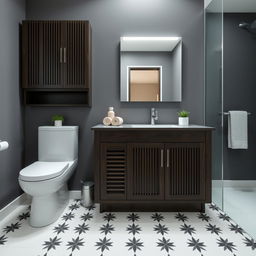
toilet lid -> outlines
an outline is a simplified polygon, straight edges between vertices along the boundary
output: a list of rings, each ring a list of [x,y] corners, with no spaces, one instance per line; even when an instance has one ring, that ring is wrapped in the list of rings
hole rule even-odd
[[[47,162],[37,161],[30,165],[20,171],[19,177],[21,180],[28,181],[40,181],[49,179],[54,178],[60,175],[68,168],[69,164],[68,162]]]

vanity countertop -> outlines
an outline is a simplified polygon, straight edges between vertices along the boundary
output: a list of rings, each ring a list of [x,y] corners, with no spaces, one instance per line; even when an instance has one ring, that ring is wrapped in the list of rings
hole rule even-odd
[[[214,130],[215,128],[213,127],[197,125],[182,126],[175,124],[158,124],[154,125],[148,124],[124,124],[120,126],[106,126],[102,124],[98,124],[98,125],[92,127],[92,130],[109,130],[109,131],[118,129],[119,130]]]

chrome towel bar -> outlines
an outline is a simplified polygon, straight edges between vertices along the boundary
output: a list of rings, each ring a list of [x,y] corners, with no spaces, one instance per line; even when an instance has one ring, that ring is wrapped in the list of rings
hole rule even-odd
[[[223,115],[229,115],[229,112],[223,112]],[[252,113],[248,112],[247,111],[248,115],[252,115],[250,114]],[[221,113],[220,112],[220,114],[221,114]]]

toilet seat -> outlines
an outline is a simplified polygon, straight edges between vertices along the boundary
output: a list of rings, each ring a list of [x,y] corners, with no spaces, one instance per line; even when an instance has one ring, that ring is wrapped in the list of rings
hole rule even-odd
[[[32,164],[21,170],[18,178],[24,181],[41,181],[51,179],[61,175],[69,166],[69,162],[47,162],[37,161]]]

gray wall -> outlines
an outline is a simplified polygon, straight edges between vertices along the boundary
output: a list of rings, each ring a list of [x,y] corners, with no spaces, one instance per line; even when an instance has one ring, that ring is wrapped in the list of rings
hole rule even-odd
[[[23,136],[22,107],[20,102],[19,75],[19,23],[25,16],[25,1],[21,0],[0,0],[0,29],[1,33],[0,40],[0,139],[9,141],[10,146],[7,151],[0,152],[0,209],[6,205],[12,200],[20,194],[20,189],[18,183],[18,173],[22,167],[23,143]]]
[[[204,42],[203,38],[204,28],[203,16],[204,0],[131,0],[127,1],[113,0],[27,0],[27,19],[89,19],[92,25],[93,55],[93,105],[91,109],[87,108],[40,108],[26,107],[25,115],[26,135],[25,140],[26,164],[29,164],[37,159],[37,126],[42,125],[48,125],[53,114],[64,114],[66,125],[80,125],[79,168],[70,183],[72,189],[78,189],[80,185],[79,179],[84,178],[91,179],[93,175],[92,164],[92,152],[93,134],[90,129],[93,125],[101,122],[106,113],[108,106],[113,106],[118,114],[123,117],[126,123],[149,123],[150,107],[158,108],[161,123],[177,123],[176,113],[180,109],[188,109],[191,113],[191,123],[203,124],[204,108],[204,71],[203,66]],[[119,69],[119,40],[121,36],[164,36],[166,35],[181,36],[183,40],[183,103],[120,103],[119,96]]]
[[[224,135],[224,179],[233,180],[255,180],[256,178],[255,164],[256,144],[256,107],[255,103],[256,89],[256,73],[255,69],[256,65],[256,35],[252,35],[238,27],[239,23],[244,22],[251,22],[256,19],[256,14],[246,14],[225,14],[224,19],[224,110],[246,110],[252,113],[252,116],[249,116],[249,122],[248,126],[249,130],[249,150],[233,150],[227,148],[227,118],[225,118]]]

